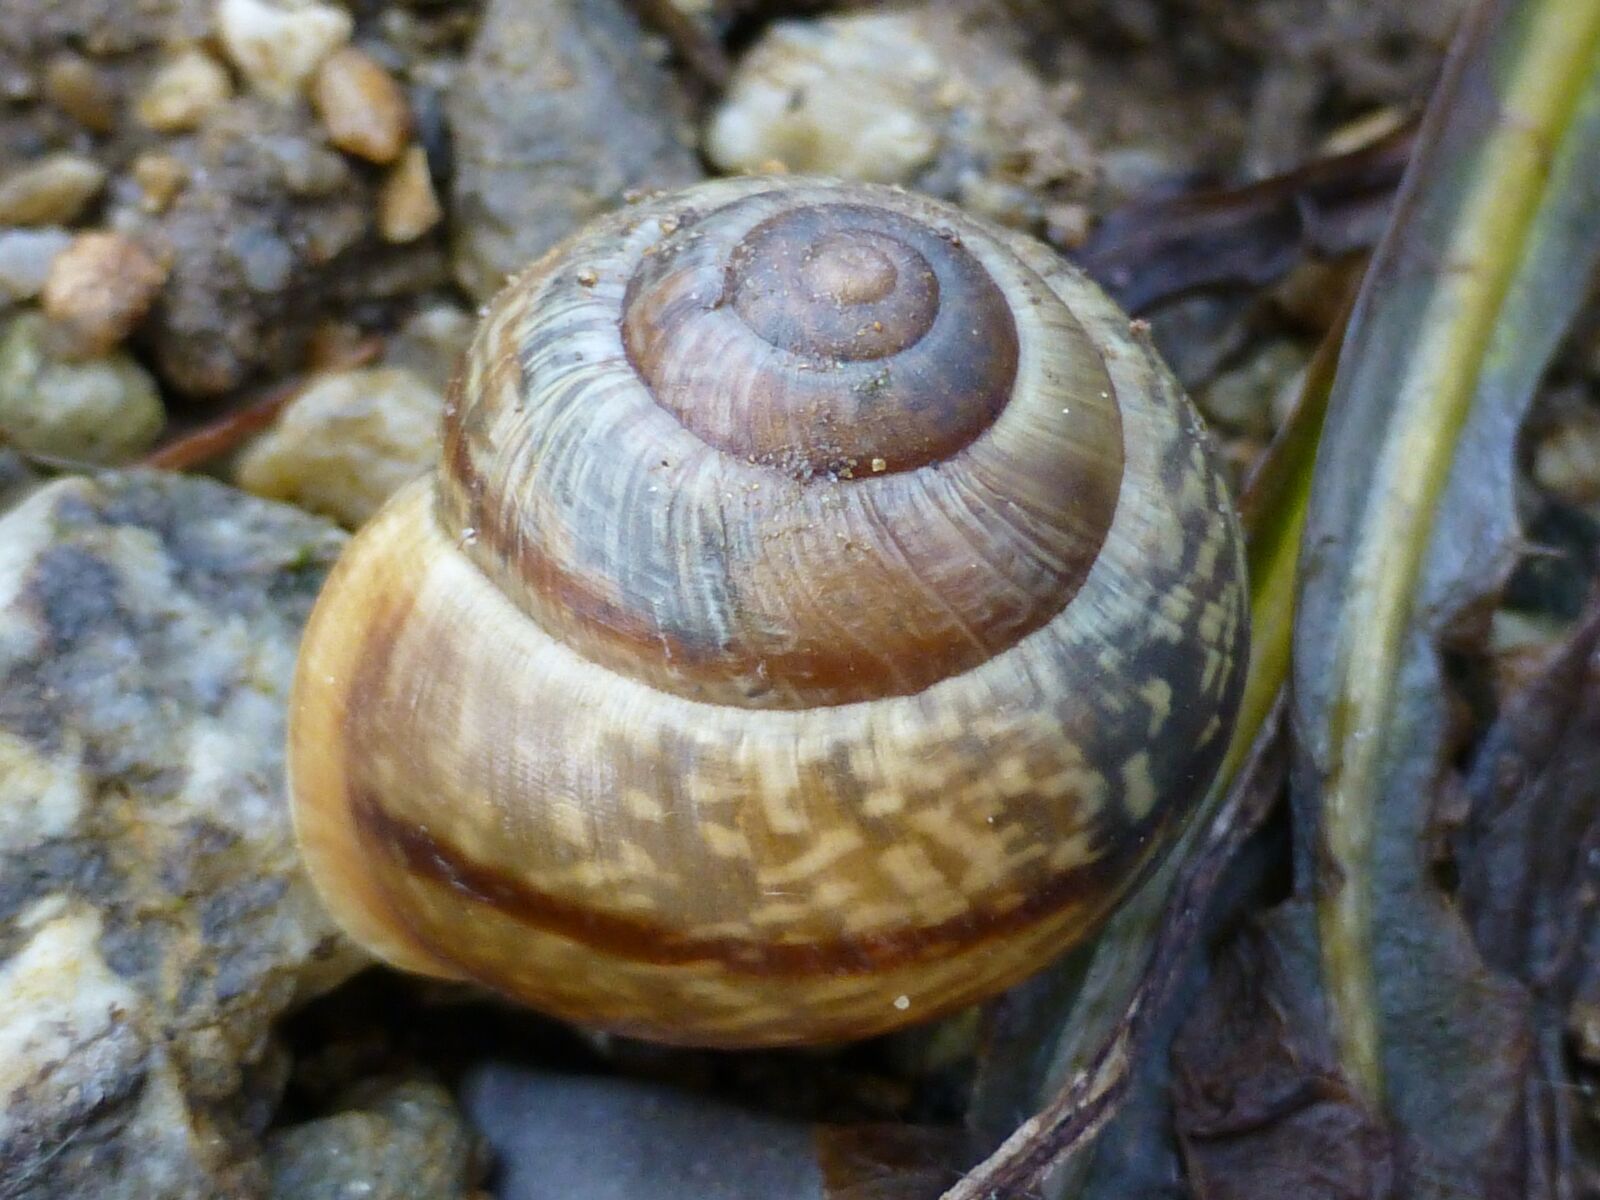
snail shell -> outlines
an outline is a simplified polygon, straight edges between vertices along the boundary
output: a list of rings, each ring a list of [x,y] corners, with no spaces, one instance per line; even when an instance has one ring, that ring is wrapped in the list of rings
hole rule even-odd
[[[1247,615],[1237,521],[1193,411],[1143,335],[1091,284],[1042,245],[905,192],[810,180],[720,181],[639,204],[596,223],[520,275],[490,306],[447,407],[441,469],[401,491],[355,538],[327,583],[306,632],[292,703],[290,762],[296,824],[310,874],[343,926],[384,960],[422,973],[472,979],[571,1020],[663,1040],[725,1046],[865,1037],[972,1001],[1016,982],[1096,926],[1205,788],[1225,748],[1243,676]]]

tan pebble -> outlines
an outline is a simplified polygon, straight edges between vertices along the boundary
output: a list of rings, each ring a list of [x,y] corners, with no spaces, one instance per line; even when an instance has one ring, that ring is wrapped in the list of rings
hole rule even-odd
[[[104,73],[83,57],[70,52],[64,52],[52,58],[45,68],[44,91],[48,100],[80,124],[91,131],[103,133],[113,131],[116,120],[116,96]]]
[[[141,191],[140,208],[147,212],[157,214],[164,212],[187,181],[188,171],[182,161],[171,155],[157,152],[148,152],[139,156],[131,166],[131,174]]]
[[[364,521],[403,483],[432,466],[440,451],[437,430],[444,397],[408,371],[389,368],[367,368],[321,376],[287,407],[274,426],[243,451],[235,470],[239,486],[255,494],[288,501],[334,517],[352,528]]]
[[[385,179],[378,198],[378,226],[381,237],[392,243],[402,243],[414,240],[433,228],[443,216],[442,209],[432,183],[425,152],[420,146],[412,145],[404,154]]]
[[[124,339],[150,307],[168,273],[141,245],[124,235],[108,232],[92,232],[81,235],[54,259],[42,293],[42,305],[47,316],[67,335],[69,348],[75,358],[99,357]]]
[[[195,128],[211,112],[228,100],[233,89],[227,70],[211,56],[199,49],[189,49],[158,68],[137,101],[135,112],[141,123],[158,132],[181,132]]]
[[[69,223],[77,217],[104,186],[107,175],[101,166],[88,157],[65,152],[52,154],[0,177],[0,224],[32,225]]]
[[[1088,239],[1093,224],[1093,214],[1088,205],[1075,203],[1058,203],[1046,207],[1045,212],[1047,237],[1052,244],[1064,249],[1075,249],[1081,247]]]
[[[217,30],[228,58],[256,91],[281,102],[290,102],[303,92],[308,80],[326,57],[349,40],[354,20],[346,10],[314,0],[217,0]]]
[[[403,90],[384,67],[359,49],[345,47],[330,55],[318,69],[311,90],[312,101],[327,128],[331,142],[341,150],[381,165],[393,162],[404,147],[410,128],[410,114]]]

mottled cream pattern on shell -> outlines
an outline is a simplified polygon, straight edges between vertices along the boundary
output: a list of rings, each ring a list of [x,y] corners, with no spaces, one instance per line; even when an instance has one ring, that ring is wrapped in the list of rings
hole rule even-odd
[[[1193,410],[1143,334],[1079,273],[1041,245],[904,191],[803,180],[740,179],[652,199],[598,222],[521,274],[491,306],[446,409],[444,465],[401,491],[356,538],[327,585],[305,637],[292,715],[291,772],[297,826],[310,872],[341,923],[378,954],[403,968],[478,981],[566,1018],[663,1040],[721,1045],[779,1044],[866,1036],[966,1004],[1014,983],[1087,934],[1126,891],[1208,785],[1232,725],[1248,646],[1244,569],[1233,506]]]

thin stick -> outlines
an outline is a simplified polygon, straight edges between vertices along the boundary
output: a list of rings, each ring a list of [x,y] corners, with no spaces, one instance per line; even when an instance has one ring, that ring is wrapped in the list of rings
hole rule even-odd
[[[275,385],[255,400],[185,434],[145,456],[139,465],[174,471],[190,470],[234,450],[252,435],[268,428],[285,407],[299,397],[322,374],[351,370],[369,364],[377,358],[383,349],[383,340],[373,336],[342,353],[315,374]]]

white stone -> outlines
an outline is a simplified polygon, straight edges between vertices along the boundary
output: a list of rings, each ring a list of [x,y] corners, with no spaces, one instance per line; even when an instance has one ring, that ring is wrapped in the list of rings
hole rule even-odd
[[[9,228],[0,230],[0,303],[25,301],[36,297],[42,289],[55,259],[72,241],[72,236],[61,228]]]
[[[217,11],[218,30],[227,56],[254,89],[276,100],[288,102],[300,94],[321,62],[349,40],[354,25],[350,14],[343,9],[313,0],[219,0]]]
[[[72,764],[76,754],[63,747],[52,757],[41,756],[16,735],[0,729],[0,853],[19,853],[53,838],[66,836],[77,822],[88,800],[84,774]]]
[[[178,132],[194,128],[212,111],[228,99],[232,89],[231,82],[224,67],[204,51],[190,48],[159,68],[137,102],[136,113],[142,123],[160,132]]]
[[[38,1081],[42,1072],[109,1034],[142,1007],[137,993],[108,969],[97,947],[102,924],[95,913],[78,910],[39,926],[24,947],[0,966],[0,1095],[11,1096]],[[0,1144],[14,1131],[10,1127],[11,1107],[0,1105]]]
[[[793,172],[826,174],[866,182],[906,182],[936,155],[939,145],[935,95],[945,72],[941,57],[926,40],[921,23],[907,14],[885,13],[810,22],[779,22],[741,61],[725,99],[711,121],[705,138],[708,157],[725,172],[755,171],[779,164]]]

